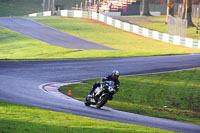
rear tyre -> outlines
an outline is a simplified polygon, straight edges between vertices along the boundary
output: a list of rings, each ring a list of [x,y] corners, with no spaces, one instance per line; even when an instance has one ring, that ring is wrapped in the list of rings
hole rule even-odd
[[[91,104],[87,102],[85,102],[86,107],[87,106],[90,106]]]
[[[91,104],[90,105],[89,101],[87,97],[84,103],[86,106],[90,106]]]
[[[107,101],[108,99],[108,95],[104,94],[102,94],[99,98],[97,103],[96,106],[96,107],[100,109]]]

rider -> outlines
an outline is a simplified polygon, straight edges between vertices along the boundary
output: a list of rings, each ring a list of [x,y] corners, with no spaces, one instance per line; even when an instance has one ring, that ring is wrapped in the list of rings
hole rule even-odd
[[[120,81],[118,79],[120,75],[119,71],[117,70],[113,70],[111,75],[109,75],[101,80],[103,81],[101,82],[108,81],[114,81],[115,85],[115,88],[113,88],[117,91],[118,91],[120,83]],[[93,86],[89,93],[88,97],[93,97],[91,95],[97,87],[100,87],[100,82],[96,82]]]

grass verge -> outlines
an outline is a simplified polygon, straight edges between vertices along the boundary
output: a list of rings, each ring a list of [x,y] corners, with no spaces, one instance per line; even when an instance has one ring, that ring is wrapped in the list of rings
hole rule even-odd
[[[165,118],[197,124],[200,124],[200,88],[199,81],[200,69],[195,69],[193,70],[181,71],[177,72],[173,72],[162,74],[158,74],[139,76],[130,76],[120,77],[120,83],[121,81],[120,90],[114,97],[113,100],[108,102],[106,106],[119,110],[151,116]],[[84,81],[85,85],[71,85],[62,87],[58,90],[67,95],[68,90],[71,89],[72,91],[72,97],[79,100],[84,100],[92,86],[94,82],[100,79],[90,80]]]
[[[0,27],[0,60],[9,60],[32,59],[65,59],[88,58],[100,58],[123,57],[143,56],[166,55],[183,54],[196,53],[200,53],[200,49],[188,48],[180,46],[176,46],[171,44],[164,43],[160,41],[153,40],[119,30],[99,22],[87,19],[68,18],[58,17],[44,17],[48,19],[38,19],[37,21],[50,26],[69,33],[95,42],[101,44],[118,49],[124,50],[123,51],[105,50],[73,50],[55,46],[44,43],[14,32],[4,28]]]
[[[27,132],[46,132],[50,133],[61,132],[82,132],[87,133],[96,132],[100,133],[105,132],[111,133],[109,132],[128,132],[126,133],[133,132],[165,132],[167,133],[171,131],[169,131],[158,129],[140,126],[136,125],[119,123],[120,122],[111,122],[100,120],[91,119],[91,118],[82,117],[70,114],[50,111],[46,110],[42,110],[38,108],[21,106],[21,105],[14,104],[3,102],[0,101],[0,131],[1,133],[8,132],[18,132],[22,133]]]

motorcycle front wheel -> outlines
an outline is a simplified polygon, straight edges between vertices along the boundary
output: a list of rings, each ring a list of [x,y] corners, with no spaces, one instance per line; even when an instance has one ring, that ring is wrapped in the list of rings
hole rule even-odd
[[[99,98],[97,103],[96,106],[96,107],[100,109],[107,101],[108,99],[108,95],[104,94],[102,94]]]

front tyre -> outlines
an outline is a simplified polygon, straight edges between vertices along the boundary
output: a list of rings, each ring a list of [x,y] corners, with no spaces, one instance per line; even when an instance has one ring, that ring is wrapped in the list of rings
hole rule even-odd
[[[107,101],[108,99],[108,95],[107,95],[103,93],[99,98],[97,103],[96,106],[96,107],[100,109]]]

